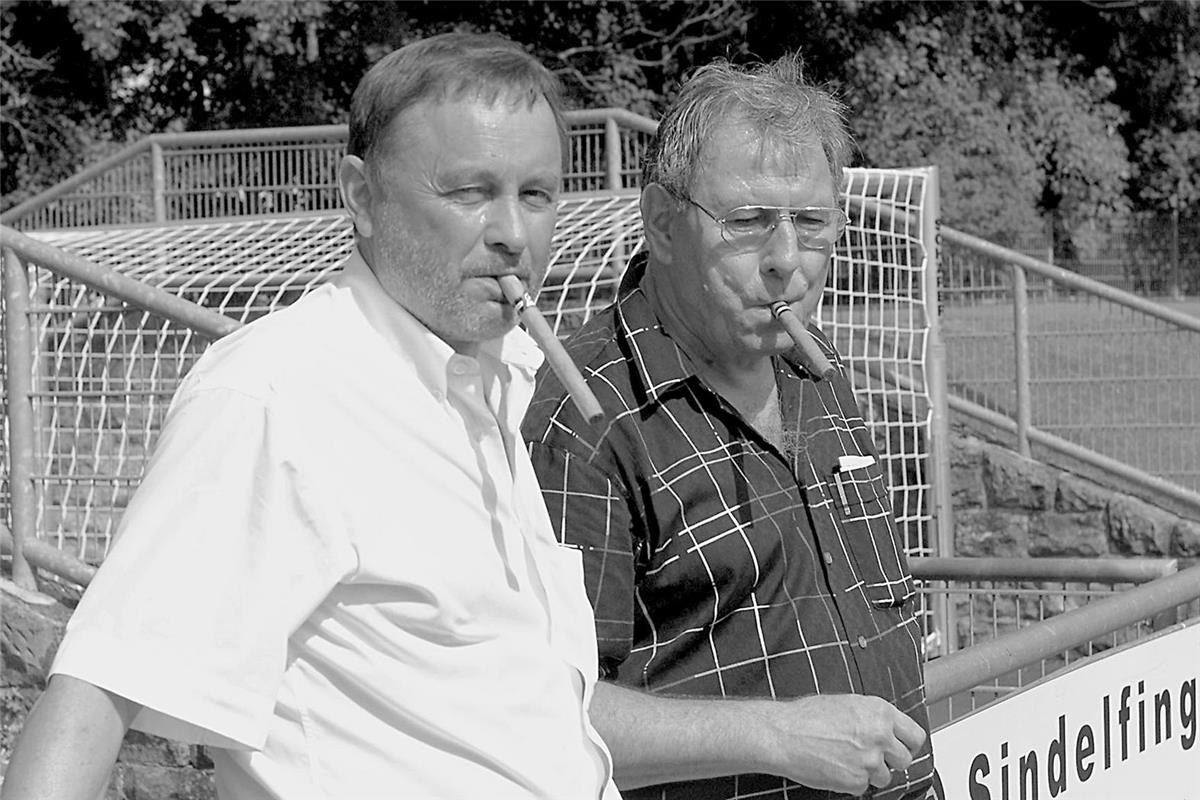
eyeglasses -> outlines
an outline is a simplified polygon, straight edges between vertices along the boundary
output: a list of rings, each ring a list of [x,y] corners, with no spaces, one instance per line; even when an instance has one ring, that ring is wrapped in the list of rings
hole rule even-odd
[[[752,205],[739,206],[722,217],[718,217],[688,196],[680,196],[684,200],[693,205],[719,225],[724,241],[732,246],[748,249],[758,249],[766,245],[781,220],[786,219],[792,223],[800,245],[810,249],[826,249],[832,247],[844,232],[848,219],[842,209],[813,206],[800,208]]]

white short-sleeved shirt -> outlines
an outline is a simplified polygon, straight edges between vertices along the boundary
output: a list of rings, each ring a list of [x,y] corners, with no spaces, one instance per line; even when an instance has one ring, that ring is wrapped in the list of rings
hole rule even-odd
[[[337,280],[211,346],[180,387],[142,486],[131,501],[112,551],[73,616],[52,670],[93,683],[144,706],[133,728],[214,748],[218,791],[223,798],[615,798],[609,754],[585,715],[597,672],[593,619],[583,587],[580,552],[557,545],[518,429],[541,355],[521,330],[484,345],[477,359],[458,354],[387,297],[357,253]]]

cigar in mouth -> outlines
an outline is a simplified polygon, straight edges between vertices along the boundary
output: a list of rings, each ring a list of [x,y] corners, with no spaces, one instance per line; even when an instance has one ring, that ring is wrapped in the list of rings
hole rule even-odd
[[[507,301],[512,304],[528,332],[542,350],[549,365],[568,392],[576,407],[587,422],[596,422],[604,416],[602,408],[580,372],[530,297],[524,284],[514,275],[503,275],[497,279]]]
[[[799,317],[785,301],[778,301],[770,305],[771,313],[779,320],[798,348],[803,366],[818,380],[830,379],[834,372],[834,368],[819,347]]]

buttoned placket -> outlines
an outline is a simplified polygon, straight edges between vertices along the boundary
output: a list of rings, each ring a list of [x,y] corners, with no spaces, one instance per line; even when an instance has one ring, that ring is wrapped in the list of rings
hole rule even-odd
[[[473,435],[479,436],[480,445],[485,453],[485,461],[490,465],[497,463],[505,464],[510,478],[512,474],[512,462],[508,444],[503,437],[499,404],[500,390],[498,378],[492,376],[485,387],[485,376],[478,360],[457,353],[452,355],[447,364],[447,379],[448,389],[464,399],[464,416]]]
[[[520,584],[526,584],[529,579],[527,546],[514,500],[515,490],[511,457],[502,432],[502,428],[484,385],[484,376],[478,359],[456,353],[451,356],[446,365],[447,394],[464,421],[471,444],[479,460],[485,498],[491,496],[491,512],[497,520],[497,544],[510,576]]]
[[[450,357],[446,368],[447,388],[466,424],[471,441],[482,462],[482,480],[491,486],[494,499],[494,513],[499,524],[499,543],[509,574],[521,584],[529,586],[546,614],[547,626],[552,612],[546,590],[539,575],[533,543],[528,540],[528,533],[517,491],[513,448],[519,444],[505,434],[503,394],[500,375],[488,373],[477,359],[456,353]]]
[[[830,600],[836,613],[837,625],[841,635],[848,645],[848,654],[854,666],[853,679],[859,688],[864,684],[864,677],[854,646],[860,651],[866,651],[869,641],[862,635],[852,636],[848,627],[838,586],[851,580],[846,559],[839,559],[834,555],[841,540],[833,506],[838,501],[828,494],[825,485],[813,466],[812,453],[806,452],[798,453],[793,461],[792,471],[799,491],[810,511],[809,518],[813,523],[812,540],[825,565],[823,581],[829,593]],[[806,434],[804,420],[799,412],[802,407],[802,400],[796,406],[795,412],[800,435]],[[800,390],[801,399],[805,391],[819,392],[821,387],[807,382]],[[806,525],[808,521],[797,518],[796,525]],[[814,499],[820,505],[813,508]]]

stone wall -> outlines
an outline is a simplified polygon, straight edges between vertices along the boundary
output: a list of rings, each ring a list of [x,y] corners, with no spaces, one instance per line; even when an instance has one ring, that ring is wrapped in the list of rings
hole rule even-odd
[[[951,437],[952,475],[957,554],[971,556],[1113,557],[1132,556],[1173,556],[1185,563],[1200,556],[1200,521],[1186,519],[1071,473],[1020,457],[1010,450],[959,430]],[[0,774],[8,761],[13,739],[34,699],[44,687],[45,676],[74,601],[68,594],[48,605],[28,601],[10,584],[6,585],[1,644],[3,663],[0,709],[3,733],[0,737]],[[126,738],[105,800],[214,800],[210,761],[203,749],[131,732]]]
[[[1200,523],[1064,469],[1022,457],[1011,450],[959,429],[952,438],[951,463],[956,555],[982,557],[1121,558],[1125,557],[1174,558],[1182,570],[1200,555]],[[959,646],[964,646],[1010,632],[1045,617],[1071,610],[1088,602],[1090,591],[1109,592],[1110,586],[1043,582],[1012,584],[1004,581],[996,593],[985,591],[987,584],[977,584],[977,592],[952,594]],[[1078,657],[1146,634],[1141,625],[1120,630],[1072,651]],[[1165,615],[1153,624],[1168,622],[1172,617]],[[1026,595],[1011,589],[1036,590]]]
[[[1181,516],[1072,473],[1021,457],[1012,451],[969,434],[952,436],[951,457],[956,555],[1010,557],[1177,557],[1181,567],[1200,556],[1200,521]]]
[[[24,592],[7,581],[2,584],[3,616],[0,622],[0,657],[3,665],[0,689],[0,776],[8,762],[14,741],[28,711],[45,686],[46,676],[76,598],[68,592],[57,592],[55,599]],[[105,800],[215,800],[216,796],[211,777],[212,763],[202,747],[185,745],[133,731],[124,740]]]

